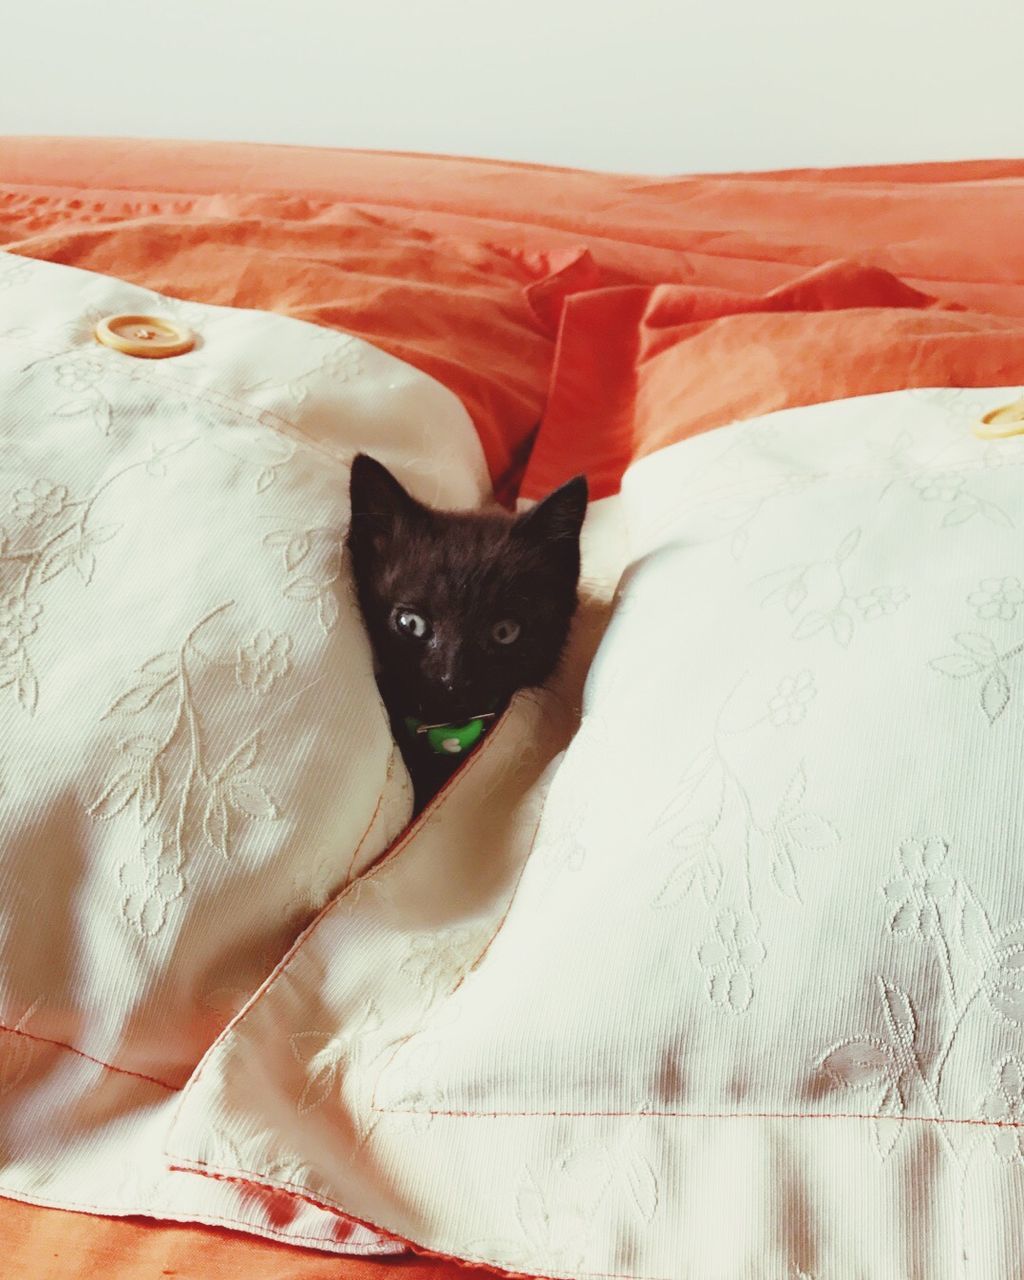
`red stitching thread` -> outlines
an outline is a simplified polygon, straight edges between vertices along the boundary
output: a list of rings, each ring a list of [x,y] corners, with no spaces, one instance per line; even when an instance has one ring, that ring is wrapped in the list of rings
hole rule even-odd
[[[156,1085],[170,1092],[179,1093],[182,1086],[170,1084],[155,1077],[120,1067],[95,1057],[67,1043],[41,1036],[0,1023],[0,1031],[23,1037],[32,1041],[60,1048],[113,1072],[145,1081]]]
[[[1024,1129],[1024,1122],[967,1117],[952,1118],[914,1115],[882,1116],[875,1113],[781,1112],[712,1112],[632,1111],[487,1111],[425,1110],[378,1107],[371,1101],[371,1109],[381,1114],[422,1115],[452,1118],[653,1118],[730,1120],[769,1119],[802,1120],[873,1120],[924,1123],[943,1125],[972,1125],[995,1128]]]

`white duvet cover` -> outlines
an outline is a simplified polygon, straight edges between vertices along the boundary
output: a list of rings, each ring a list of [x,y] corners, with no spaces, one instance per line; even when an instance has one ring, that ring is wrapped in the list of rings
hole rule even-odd
[[[97,350],[88,334],[95,315],[170,306],[114,281],[0,259],[4,544],[0,710],[0,1192],[46,1203],[220,1222],[329,1249],[386,1249],[373,1227],[430,1250],[527,1274],[703,1280],[1016,1278],[1024,1268],[1024,913],[1021,694],[1024,667],[1023,440],[977,441],[972,421],[1020,390],[899,392],[791,410],[690,440],[643,460],[588,525],[586,600],[567,665],[553,690],[521,697],[433,808],[363,877],[408,817],[408,790],[373,689],[368,653],[339,556],[347,456],[369,446],[428,500],[471,504],[485,492],[480,451],[460,407],[432,382],[360,344],[273,317],[189,308],[203,342],[192,355],[156,367]],[[626,565],[604,637],[604,593]],[[288,940],[326,903],[287,958]],[[589,666],[578,732],[577,687]]]
[[[585,688],[582,725],[563,756],[544,767],[556,696],[521,701],[418,831],[331,906],[278,974],[211,1051],[189,1084],[169,1143],[173,1161],[196,1172],[244,1176],[349,1212],[432,1250],[528,1274],[710,1280],[1016,1278],[1024,1268],[1024,911],[1021,680],[1024,671],[1023,440],[982,443],[970,433],[977,415],[1020,392],[900,392],[792,410],[683,442],[633,467],[621,497],[629,564]]]
[[[374,1252],[395,1247],[336,1216],[297,1202],[286,1213],[254,1190],[169,1172],[164,1141],[181,1089],[209,1044],[331,895],[373,861],[408,819],[411,792],[379,701],[342,546],[347,520],[348,459],[360,448],[372,450],[425,499],[471,506],[488,491],[482,453],[468,417],[453,395],[412,368],[354,339],[280,317],[176,303],[115,280],[0,254],[0,1194],[76,1209],[223,1223],[326,1248]],[[195,350],[163,361],[139,359],[99,345],[92,330],[104,316],[155,312],[196,330]]]

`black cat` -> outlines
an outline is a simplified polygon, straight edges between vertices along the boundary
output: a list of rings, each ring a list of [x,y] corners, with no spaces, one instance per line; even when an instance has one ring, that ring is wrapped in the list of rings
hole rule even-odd
[[[582,475],[568,482],[523,516],[500,513],[438,511],[417,502],[382,464],[362,453],[353,460],[350,484],[352,516],[348,539],[359,600],[375,655],[379,688],[414,783],[417,812],[436,793],[517,690],[542,684],[551,676],[561,656],[576,607],[580,562],[579,536],[587,505],[587,481]]]

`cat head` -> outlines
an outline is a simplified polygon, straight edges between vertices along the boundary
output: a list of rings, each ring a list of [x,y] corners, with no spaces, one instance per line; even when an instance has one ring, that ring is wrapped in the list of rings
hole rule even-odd
[[[353,460],[350,484],[352,516],[348,539],[359,600],[377,660],[379,684],[392,713],[436,723],[457,723],[487,712],[500,711],[517,690],[545,683],[558,663],[576,607],[580,564],[579,537],[587,502],[587,483],[582,475],[568,482],[524,515],[437,511],[416,501],[383,465],[362,453]]]

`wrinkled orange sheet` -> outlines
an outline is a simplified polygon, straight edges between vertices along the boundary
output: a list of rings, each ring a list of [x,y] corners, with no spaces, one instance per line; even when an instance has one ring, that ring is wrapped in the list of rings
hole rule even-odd
[[[632,286],[595,291],[568,299],[547,408],[520,490],[527,497],[539,497],[579,472],[586,473],[594,499],[617,493],[623,473],[634,461],[701,432],[788,408],[909,388],[1015,386],[1024,383],[1024,318],[975,312],[935,300],[876,268],[840,261],[816,269],[796,281],[756,298],[715,299],[682,285]]]
[[[624,343],[672,338],[689,317],[751,312],[750,299],[781,290],[790,310],[802,310],[792,284],[814,268],[845,258],[884,269],[926,296],[983,315],[1024,318],[1024,160],[833,171],[673,178],[604,175],[476,160],[242,145],[0,138],[0,248],[120,276],[170,294],[214,303],[272,309],[357,333],[436,376],[460,394],[476,423],[497,485],[511,496],[545,408],[557,350],[556,399],[530,476],[537,487],[633,417],[632,352],[615,350],[615,331]],[[5,1277],[104,1277],[132,1280],[171,1274],[189,1280],[382,1280],[390,1274],[422,1280],[462,1280],[485,1272],[417,1257],[375,1262],[325,1257],[207,1228],[115,1221],[0,1201]],[[813,311],[846,308],[865,277],[840,270],[815,286]],[[601,474],[607,491],[636,443],[632,435]],[[869,304],[918,310],[897,285]],[[616,357],[591,384],[589,347]],[[727,364],[740,349],[727,343],[711,354]],[[605,289],[616,290],[606,323],[601,318]],[[936,326],[935,307],[924,300],[924,324]],[[621,286],[673,286],[664,294]],[[622,398],[598,414],[602,395]],[[829,392],[825,374],[812,390]],[[719,398],[728,370],[718,369]],[[650,384],[667,394],[661,375]]]
[[[494,1271],[406,1254],[375,1260],[327,1254],[204,1226],[171,1225],[138,1219],[111,1219],[0,1200],[0,1238],[3,1242],[0,1274],[6,1280],[145,1280],[174,1277],[178,1280],[494,1280]]]
[[[462,397],[478,428],[497,486],[507,495],[516,481],[544,407],[562,304],[567,295],[608,285],[673,283],[726,300],[776,290],[814,267],[843,256],[883,268],[936,299],[957,301],[975,311],[1024,316],[1024,237],[1020,236],[1024,161],[994,161],[816,172],[671,178],[596,174],[480,160],[251,145],[29,138],[0,140],[0,248],[128,278],[163,292],[220,304],[269,308],[357,333],[437,377]]]

